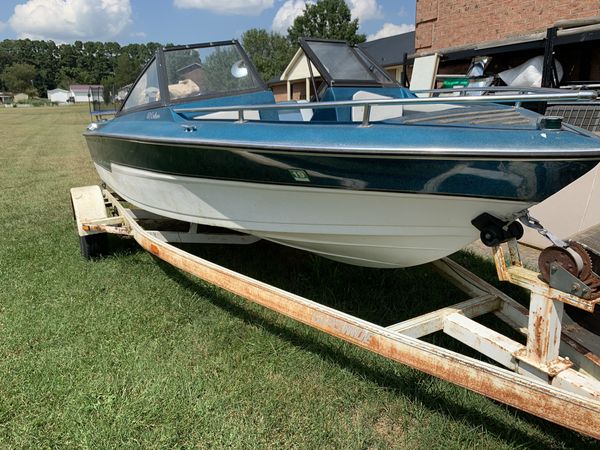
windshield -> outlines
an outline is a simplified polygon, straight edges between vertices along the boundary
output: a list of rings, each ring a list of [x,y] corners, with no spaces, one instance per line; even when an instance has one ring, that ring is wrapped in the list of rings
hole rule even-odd
[[[227,93],[261,88],[262,84],[247,65],[243,56],[235,44],[226,44],[213,47],[202,47],[166,50],[164,54],[168,87],[171,100],[214,94]]]
[[[160,93],[156,61],[154,59],[148,66],[146,70],[138,80],[136,84],[127,98],[127,100],[122,109],[127,110],[131,108],[139,107],[157,102],[160,100]]]
[[[333,41],[325,41],[305,39],[301,41],[301,46],[307,55],[313,62],[320,72],[323,70],[326,72],[325,76],[330,84],[333,81],[347,81],[370,82],[377,84],[390,84],[394,83],[381,68],[371,61],[363,54],[361,50],[350,46],[347,42]]]

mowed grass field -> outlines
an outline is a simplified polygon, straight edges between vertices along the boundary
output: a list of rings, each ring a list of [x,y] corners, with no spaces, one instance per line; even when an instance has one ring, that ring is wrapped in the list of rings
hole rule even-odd
[[[86,107],[0,109],[0,448],[346,448],[597,448],[593,440],[357,348],[251,304],[177,270],[139,249],[132,241],[111,239],[112,256],[92,263],[81,259],[71,216],[69,193],[70,187],[98,183],[82,134],[89,119]],[[189,248],[195,253],[242,272],[304,296],[386,325],[466,298],[426,267],[387,271],[350,267],[265,242],[243,247],[207,246]],[[465,253],[454,257],[492,282],[495,278],[492,264]],[[451,348],[462,349],[447,336],[434,335],[431,340]],[[502,289],[522,299],[524,294],[503,284]]]

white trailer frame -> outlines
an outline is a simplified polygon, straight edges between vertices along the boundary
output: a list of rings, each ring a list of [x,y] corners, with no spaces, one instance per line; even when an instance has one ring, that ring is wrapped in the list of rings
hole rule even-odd
[[[77,230],[83,245],[89,237],[99,233],[110,233],[132,237],[146,250],[176,267],[248,300],[358,346],[589,436],[600,440],[600,339],[571,320],[562,312],[565,303],[592,313],[600,299],[586,300],[554,289],[539,279],[539,274],[523,267],[516,240],[508,242],[508,255],[502,246],[492,248],[499,278],[528,289],[531,293],[529,310],[502,292],[448,258],[434,262],[433,266],[447,279],[473,298],[385,328],[243,275],[181,250],[166,241],[247,244],[257,241],[254,237],[237,234],[198,233],[193,224],[188,233],[145,230],[138,222],[142,219],[169,220],[140,210],[130,209],[112,193],[97,186],[87,186],[70,190]],[[438,331],[442,331],[495,361],[499,366],[481,361],[421,340],[425,336]],[[477,316],[492,313],[526,336],[526,346],[472,320]]]

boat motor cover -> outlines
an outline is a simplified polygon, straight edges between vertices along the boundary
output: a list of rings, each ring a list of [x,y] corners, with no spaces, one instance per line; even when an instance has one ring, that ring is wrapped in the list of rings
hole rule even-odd
[[[544,57],[542,56],[537,56],[530,59],[518,66],[501,72],[497,75],[505,82],[507,86],[514,87],[521,87],[525,88],[532,87],[541,87],[543,69]],[[559,61],[555,59],[555,64],[559,82],[563,76],[563,68]]]

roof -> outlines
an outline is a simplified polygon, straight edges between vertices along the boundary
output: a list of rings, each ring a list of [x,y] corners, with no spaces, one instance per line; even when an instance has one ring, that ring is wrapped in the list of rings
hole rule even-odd
[[[296,80],[301,79],[308,78],[310,75],[308,67],[308,61],[306,57],[302,48],[299,48],[293,57],[281,76],[280,80]],[[320,76],[320,74],[316,67],[312,63],[310,63],[314,76]]]
[[[84,91],[87,93],[90,88],[103,88],[103,85],[90,85],[84,84],[78,85],[80,84],[73,84],[75,85],[70,85],[69,88],[72,91]]]
[[[404,54],[412,55],[415,51],[415,31],[400,34],[358,44],[358,47],[368,54],[375,62],[384,67],[399,65],[403,64],[403,58]]]
[[[47,90],[48,94],[59,93],[69,93],[70,91],[63,89],[59,88],[55,88],[57,89]]]
[[[287,84],[287,80],[283,80],[279,78],[281,77],[275,76],[274,76],[266,82],[267,86],[270,87],[281,85],[285,85]]]
[[[9,92],[0,92],[0,96],[5,97],[12,97],[13,95],[13,93]]]

